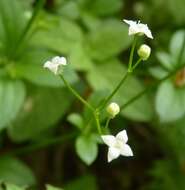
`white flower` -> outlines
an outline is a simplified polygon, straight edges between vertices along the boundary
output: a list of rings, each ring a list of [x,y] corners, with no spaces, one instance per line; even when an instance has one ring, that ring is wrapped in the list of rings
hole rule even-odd
[[[111,118],[113,118],[120,112],[120,108],[118,104],[113,102],[111,103],[107,106],[106,112],[107,111]]]
[[[61,57],[57,56],[53,58],[52,57],[51,61],[46,61],[44,64],[44,68],[46,68],[53,72],[55,75],[59,74],[59,72],[62,67],[63,66],[67,65],[67,61],[65,57]]]
[[[120,155],[125,156],[133,156],[133,153],[129,145],[127,144],[126,144],[128,140],[128,136],[127,135],[126,130],[123,130],[116,135],[117,136],[109,135],[102,135],[101,137],[105,144],[109,146],[108,153],[108,162],[110,162],[114,159],[118,158]]]
[[[137,34],[142,35],[144,34],[149,38],[153,39],[152,33],[151,32],[147,25],[148,24],[144,24],[140,23],[140,21],[138,22],[130,20],[128,20],[124,19],[123,21],[129,25],[129,35],[133,35]]]

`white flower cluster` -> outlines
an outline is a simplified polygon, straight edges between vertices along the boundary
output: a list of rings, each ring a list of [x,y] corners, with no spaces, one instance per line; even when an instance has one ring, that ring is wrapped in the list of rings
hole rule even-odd
[[[104,143],[109,147],[108,152],[108,162],[110,162],[114,159],[118,158],[120,155],[125,156],[133,156],[133,154],[132,150],[128,144],[127,145],[128,138],[126,130],[123,130],[116,135],[117,136],[109,135],[101,135],[101,137]],[[122,20],[127,24],[129,25],[129,30],[128,34],[131,35],[145,35],[149,38],[153,39],[153,36],[150,30],[146,24],[142,24],[142,23],[130,20],[124,20],[126,19]],[[57,56],[48,61],[47,60],[44,64],[44,68],[48,69],[56,75],[60,74],[63,70],[63,66],[67,65],[67,61],[65,57],[61,57]],[[138,49],[138,54],[142,60],[147,60],[150,55],[151,51],[150,47],[144,44]],[[109,113],[109,118],[113,119],[120,111],[119,105],[115,103],[112,103],[108,105],[107,110],[108,115]]]

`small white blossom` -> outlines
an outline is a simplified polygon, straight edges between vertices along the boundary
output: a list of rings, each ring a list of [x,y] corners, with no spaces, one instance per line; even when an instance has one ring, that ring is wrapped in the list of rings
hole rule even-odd
[[[133,153],[129,145],[127,144],[126,144],[128,140],[128,136],[127,135],[126,130],[123,130],[116,135],[117,136],[109,135],[101,135],[102,139],[107,146],[108,144],[109,149],[108,150],[108,162],[110,162],[114,159],[118,158],[120,155],[125,156],[133,156]]]
[[[149,57],[151,53],[151,49],[148,45],[144,44],[143,45],[142,44],[138,50],[138,54],[142,60],[147,60]]]
[[[118,104],[113,102],[111,103],[107,106],[106,112],[107,111],[111,118],[113,118],[120,112],[120,108]]]
[[[46,61],[44,64],[44,68],[46,68],[53,72],[55,75],[59,74],[59,70],[60,72],[62,67],[63,66],[67,65],[67,61],[65,57],[61,57],[57,56],[53,58],[52,57],[51,61]]]
[[[138,22],[130,20],[128,20],[124,19],[123,21],[129,25],[129,35],[136,35],[134,34],[144,35],[144,34],[149,38],[153,39],[152,33],[151,32],[147,25],[148,24],[144,24],[140,23],[140,21]]]

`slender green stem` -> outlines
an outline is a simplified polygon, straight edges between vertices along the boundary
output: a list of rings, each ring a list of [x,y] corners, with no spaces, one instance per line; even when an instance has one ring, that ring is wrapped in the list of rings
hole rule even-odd
[[[116,87],[112,92],[105,100],[102,104],[101,104],[99,109],[102,110],[111,99],[116,93],[120,88],[122,85],[126,80],[130,73],[130,72],[127,71],[121,80]]]
[[[133,71],[132,67],[134,52],[137,40],[137,38],[135,35],[134,40],[132,46],[130,55],[129,60],[128,71],[131,72]]]
[[[133,57],[136,44],[137,40],[137,37],[134,37],[134,39],[131,50],[129,61],[128,69],[127,71],[121,80],[116,87],[112,92],[102,103],[101,105],[100,103],[99,109],[102,110],[110,100],[116,93],[120,88],[125,81],[129,75],[131,72],[132,74],[133,69],[132,68]]]
[[[65,79],[62,74],[61,76],[60,74],[60,77],[64,83],[65,85],[69,90],[69,92],[70,90],[72,94],[86,106],[93,112],[96,110],[84,99],[78,94],[79,93],[75,91],[71,86]]]
[[[134,102],[141,97],[148,91],[152,88],[150,87],[149,87],[145,89],[139,93],[135,96],[133,97],[120,107],[120,111],[124,109]]]
[[[109,125],[109,123],[111,119],[109,116],[106,121],[105,128],[107,129]]]
[[[94,117],[96,122],[97,128],[99,134],[102,135],[101,127],[99,119],[99,113],[97,109],[94,113]]]
[[[157,86],[164,81],[168,79],[172,76],[177,72],[183,68],[185,67],[185,64],[184,64],[180,66],[175,70],[168,74],[168,75],[157,81],[156,81],[148,87],[146,88],[135,96],[133,97],[120,107],[120,110],[123,110],[124,109],[137,100],[149,91],[153,89],[153,88]]]
[[[31,144],[27,146],[15,149],[15,150],[4,153],[4,157],[6,155],[20,155],[32,152],[38,150],[42,149],[46,147],[52,146],[58,144],[60,144],[70,139],[72,139],[77,136],[77,133],[75,132],[68,134],[57,137],[55,137],[48,139],[42,141],[38,143]]]
[[[140,57],[138,60],[132,68],[133,71],[138,65],[139,65],[142,60]]]

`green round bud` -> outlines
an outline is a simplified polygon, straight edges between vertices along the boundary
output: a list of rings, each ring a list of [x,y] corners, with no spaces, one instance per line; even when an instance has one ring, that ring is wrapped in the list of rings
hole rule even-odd
[[[149,57],[151,53],[151,48],[147,45],[143,44],[143,46],[142,44],[138,50],[138,53],[139,57],[143,60],[147,60]]]
[[[107,106],[106,112],[107,111],[111,118],[113,118],[120,112],[120,108],[118,104],[113,102],[111,103]]]

